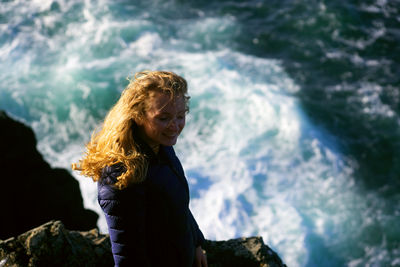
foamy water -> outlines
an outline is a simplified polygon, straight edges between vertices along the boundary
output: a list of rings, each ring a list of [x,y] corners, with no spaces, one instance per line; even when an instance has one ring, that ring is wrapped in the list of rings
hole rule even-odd
[[[279,59],[260,57],[239,51],[230,45],[244,26],[237,16],[208,16],[199,9],[183,6],[191,16],[181,15],[172,2],[162,5],[167,15],[177,15],[176,19],[160,16],[164,11],[158,8],[153,14],[150,8],[161,3],[131,5],[106,1],[95,2],[89,1],[14,1],[0,4],[0,11],[7,23],[1,23],[0,62],[0,107],[30,125],[36,133],[39,149],[52,166],[68,168],[82,156],[85,144],[126,85],[126,77],[145,69],[159,69],[172,70],[188,79],[191,104],[186,126],[175,148],[183,164],[191,189],[191,208],[206,238],[219,240],[260,234],[266,243],[280,254],[287,266],[358,266],[379,264],[383,258],[391,258],[391,265],[398,265],[400,250],[387,248],[388,229],[376,229],[377,225],[389,225],[396,222],[398,215],[391,217],[384,210],[388,207],[374,191],[366,194],[358,188],[354,177],[355,161],[342,153],[335,137],[309,119],[296,95],[303,88],[292,79]],[[373,83],[364,83],[359,99],[364,105],[364,112],[394,116],[393,110],[379,99],[380,86]],[[99,227],[102,232],[108,231],[105,220],[97,203],[97,186],[91,180],[73,173],[79,181],[85,206],[99,213]],[[382,231],[383,237],[376,233],[369,239],[364,235]],[[345,90],[345,85],[330,90]],[[333,58],[339,54],[328,54]]]

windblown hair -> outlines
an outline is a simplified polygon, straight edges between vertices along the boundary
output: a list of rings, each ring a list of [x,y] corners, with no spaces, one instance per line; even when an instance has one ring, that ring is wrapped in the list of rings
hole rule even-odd
[[[90,141],[86,146],[87,150],[83,158],[76,164],[72,164],[72,169],[80,171],[84,175],[90,177],[96,182],[101,178],[102,170],[107,166],[111,166],[115,164],[123,164],[126,170],[123,174],[118,177],[115,186],[120,189],[127,187],[131,183],[139,183],[145,180],[147,173],[148,161],[145,155],[141,153],[139,148],[133,137],[133,124],[143,119],[148,107],[148,100],[153,97],[154,92],[161,92],[169,95],[171,100],[180,96],[184,97],[187,113],[189,109],[188,106],[189,97],[187,94],[187,83],[185,79],[172,72],[162,71],[145,71],[136,73],[133,80],[127,78],[130,82],[121,95],[118,101],[111,109],[107,115],[99,131],[93,133]]]

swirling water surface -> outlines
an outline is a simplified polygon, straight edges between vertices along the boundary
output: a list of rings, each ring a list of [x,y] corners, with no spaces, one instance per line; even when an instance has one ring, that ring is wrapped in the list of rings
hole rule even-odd
[[[52,166],[68,167],[82,155],[83,147],[127,83],[125,78],[142,69],[168,69],[182,75],[188,80],[192,99],[186,127],[176,147],[185,169],[191,190],[191,208],[208,239],[224,239],[260,234],[266,243],[279,253],[288,266],[400,266],[399,143],[400,14],[398,1],[354,1],[350,4],[339,1],[156,1],[20,1],[0,2],[0,108],[32,127],[38,139],[38,147]],[[90,179],[74,174],[80,183],[86,207],[101,213],[96,200],[96,186]],[[99,221],[100,230],[106,231],[105,221],[102,216]]]

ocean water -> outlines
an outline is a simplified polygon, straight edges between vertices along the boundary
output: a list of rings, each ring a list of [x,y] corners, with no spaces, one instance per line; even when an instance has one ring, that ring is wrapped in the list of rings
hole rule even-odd
[[[126,78],[143,69],[162,69],[174,71],[188,79],[191,104],[186,127],[175,149],[184,166],[191,189],[191,208],[207,239],[227,239],[241,236],[260,235],[282,258],[288,266],[400,266],[400,9],[399,0],[333,1],[183,1],[128,1],[2,0],[0,4],[0,108],[32,127],[38,139],[38,148],[52,166],[68,168],[82,156],[85,144],[127,84]],[[79,181],[86,207],[101,213],[97,204],[96,186],[90,179],[72,173]],[[107,231],[105,221],[101,215],[98,226],[103,232]]]

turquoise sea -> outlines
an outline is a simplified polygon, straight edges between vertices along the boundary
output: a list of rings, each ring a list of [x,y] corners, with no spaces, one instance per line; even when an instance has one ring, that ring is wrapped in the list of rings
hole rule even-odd
[[[176,147],[186,172],[191,190],[191,208],[207,239],[227,239],[241,236],[260,235],[282,258],[288,266],[400,266],[400,0],[343,1],[339,0],[202,1],[186,0],[164,1],[92,0],[1,0],[0,5],[0,108],[32,127],[38,139],[38,149],[52,166],[67,168],[79,159],[91,134],[127,84],[126,78],[141,70],[150,69],[172,70],[188,79],[191,104],[186,127]],[[79,180],[86,207],[101,213],[97,204],[96,185],[89,179],[72,173]],[[98,227],[106,233],[105,219],[101,216]]]

